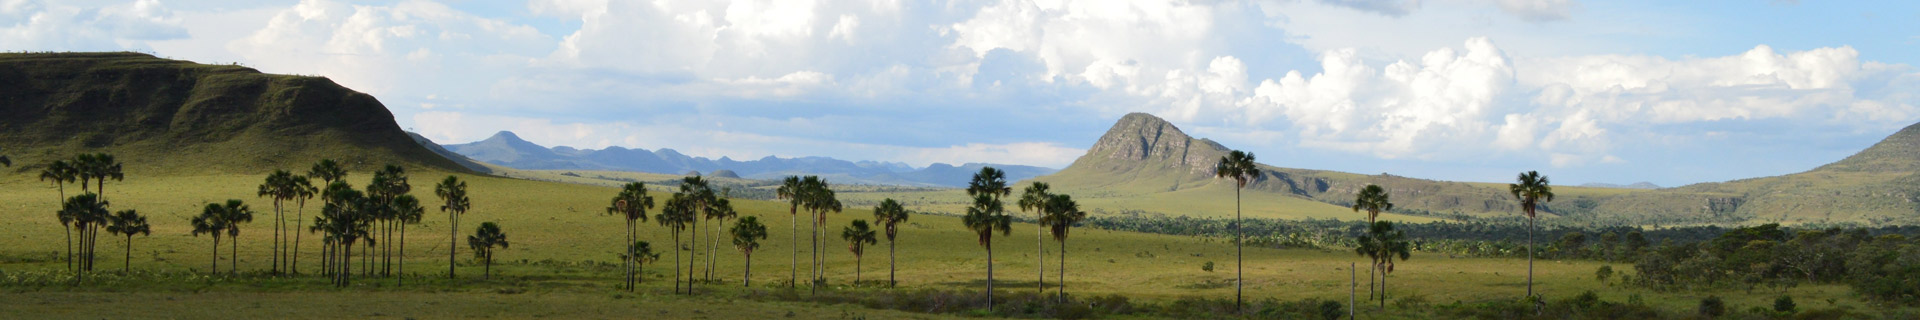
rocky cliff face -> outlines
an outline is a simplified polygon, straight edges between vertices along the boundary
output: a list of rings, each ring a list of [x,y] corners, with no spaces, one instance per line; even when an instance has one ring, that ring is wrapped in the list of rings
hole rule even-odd
[[[1163,119],[1144,113],[1132,113],[1123,117],[1089,149],[1088,156],[1099,157],[1139,165],[1181,169],[1195,175],[1211,175],[1214,162],[1231,150],[1210,140],[1193,138]]]

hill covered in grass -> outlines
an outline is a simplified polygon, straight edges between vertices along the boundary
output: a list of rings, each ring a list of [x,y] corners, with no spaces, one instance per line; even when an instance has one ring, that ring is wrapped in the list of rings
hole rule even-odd
[[[1920,124],[1904,129],[1861,153],[1805,173],[1659,189],[1596,188],[1597,187],[1555,186],[1557,197],[1543,209],[1552,218],[1621,225],[1804,223],[1920,223],[1920,205],[1914,204],[1920,194]],[[1169,214],[1211,215],[1182,212],[1206,207],[1213,210],[1231,210],[1231,207],[1211,208],[1210,202],[1232,202],[1232,181],[1214,178],[1213,165],[1232,149],[1209,139],[1193,137],[1163,119],[1144,113],[1127,114],[1070,166],[1057,173],[1033,179],[1051,183],[1055,189],[1094,199],[1125,199],[1135,207]],[[1352,204],[1353,195],[1367,184],[1379,184],[1391,193],[1396,212],[1440,217],[1509,217],[1518,212],[1517,204],[1502,183],[1469,183],[1412,178],[1387,173],[1373,175],[1261,165],[1259,176],[1248,185],[1248,200],[1278,197],[1284,204],[1301,207],[1297,211],[1336,212]],[[1284,203],[1284,199],[1311,200]],[[1285,158],[1256,157],[1265,161]]]
[[[471,170],[431,151],[415,141],[397,125],[392,114],[372,96],[345,88],[326,78],[268,74],[242,66],[201,64],[136,53],[0,53],[0,147],[17,162],[11,171],[28,172],[81,152],[114,153],[130,174],[174,174],[261,173],[276,169],[302,169],[321,158],[335,158],[351,169],[373,168],[391,163],[412,167],[464,172]]]

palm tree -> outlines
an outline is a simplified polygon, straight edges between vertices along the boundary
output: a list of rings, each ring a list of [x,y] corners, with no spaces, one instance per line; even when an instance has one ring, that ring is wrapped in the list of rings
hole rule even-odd
[[[475,251],[476,257],[484,260],[485,266],[485,270],[483,278],[490,280],[490,267],[493,260],[493,247],[506,248],[510,247],[506,236],[495,222],[483,222],[476,230],[475,234],[468,237],[469,246]]]
[[[626,242],[630,244],[625,255],[629,257],[641,257],[635,252],[631,250],[638,248],[632,244],[638,242],[636,225],[640,222],[647,220],[646,211],[654,206],[653,198],[647,194],[645,184],[641,182],[633,182],[625,185],[621,191],[611,200],[611,204],[607,209],[609,214],[621,216],[625,221],[627,234]],[[625,286],[628,291],[635,291],[637,270],[634,259],[624,259]]]
[[[97,180],[96,189],[104,201],[104,183],[109,179],[121,182],[124,178],[121,164],[111,154],[99,153],[90,155],[84,154],[76,158],[76,167],[83,172],[81,177],[89,177]]]
[[[309,169],[308,176],[318,178],[322,180],[324,185],[330,185],[334,182],[343,180],[348,174],[337,162],[331,159],[324,159],[319,161]]]
[[[974,202],[963,218],[963,223],[978,236],[978,243],[987,249],[988,276],[986,289],[988,306],[988,312],[992,311],[993,276],[992,249],[991,241],[993,231],[999,231],[1004,235],[1010,235],[1010,217],[1004,214],[1004,206],[1000,198],[1009,194],[1011,190],[1007,187],[1003,172],[992,167],[983,167],[981,171],[973,175],[966,192],[974,198]]]
[[[227,228],[227,223],[225,219],[229,216],[222,212],[226,209],[218,204],[209,203],[200,215],[191,218],[191,224],[193,228],[191,234],[197,237],[201,234],[210,234],[213,239],[213,255],[211,273],[217,274],[217,261],[218,257],[217,250],[223,233]]]
[[[847,227],[842,231],[841,238],[849,242],[848,247],[849,251],[856,256],[856,279],[854,283],[857,285],[860,281],[861,262],[864,252],[864,248],[868,245],[877,243],[876,233],[865,220],[856,219]]]
[[[400,232],[398,239],[398,257],[396,283],[403,286],[406,275],[404,271],[405,249],[405,234],[406,226],[410,224],[418,224],[423,219],[424,209],[417,198],[411,195],[399,195],[391,204]]]
[[[274,222],[274,238],[272,246],[272,264],[271,273],[280,273],[283,260],[281,251],[284,247],[284,216],[283,205],[286,201],[291,200],[300,193],[294,181],[294,176],[291,172],[284,170],[277,170],[267,176],[262,184],[258,186],[257,196],[268,197],[273,201],[275,215]]]
[[[696,270],[695,265],[698,261],[694,255],[699,253],[698,246],[698,224],[701,217],[713,204],[716,196],[706,180],[699,176],[684,177],[679,187],[681,193],[687,194],[686,200],[688,207],[687,228],[689,232],[687,270],[688,293],[692,295],[695,282]]]
[[[1071,227],[1086,218],[1087,214],[1079,209],[1078,205],[1069,195],[1059,194],[1053,196],[1045,204],[1046,209],[1042,210],[1045,214],[1039,221],[1041,226],[1045,226],[1060,245],[1060,269],[1058,273],[1059,281],[1057,285],[1062,303],[1066,302],[1066,294],[1064,290],[1064,275],[1066,248],[1066,242]]]
[[[743,286],[751,287],[751,255],[759,246],[759,240],[767,239],[768,235],[765,226],[759,222],[755,216],[745,216],[729,230],[732,237],[732,242],[736,248],[742,252],[745,260],[745,269],[743,277]]]
[[[296,193],[294,197],[297,202],[296,227],[292,230],[294,233],[294,242],[291,248],[291,273],[295,275],[299,275],[298,260],[302,235],[299,231],[305,228],[304,223],[304,205],[307,200],[315,197],[319,190],[311,183],[311,179],[306,176],[294,176],[291,182]]]
[[[459,225],[458,220],[459,216],[465,213],[471,206],[470,200],[467,194],[466,183],[459,180],[456,176],[450,175],[437,185],[435,191],[436,196],[443,200],[443,204],[440,209],[448,213],[450,218],[449,276],[451,280],[455,275],[455,252],[457,248],[457,230]],[[628,229],[633,229],[630,221]]]
[[[123,271],[130,271],[131,241],[132,237],[137,234],[150,236],[150,226],[147,221],[146,217],[142,216],[134,210],[121,210],[110,219],[111,223],[107,228],[108,233],[124,235],[126,238],[126,254],[123,266]]]
[[[1257,178],[1260,173],[1255,164],[1255,156],[1251,153],[1235,150],[1221,158],[1215,167],[1215,175],[1219,178],[1232,178],[1236,183],[1236,214],[1234,222],[1236,253],[1236,311],[1243,303],[1243,271],[1244,267],[1243,244],[1243,238],[1240,203],[1241,191],[1250,182]]]
[[[1023,212],[1032,212],[1037,221],[1045,217],[1046,203],[1052,198],[1049,192],[1050,186],[1043,182],[1032,182],[1032,184],[1025,188],[1021,197],[1018,201],[1018,205]],[[1036,231],[1037,241],[1036,266],[1038,278],[1036,282],[1038,291],[1044,295],[1044,245],[1046,228],[1037,226]]]
[[[650,244],[646,241],[637,241],[629,246],[628,251],[632,255],[622,256],[623,260],[631,261],[636,264],[633,273],[644,273],[639,270],[646,262],[657,261],[659,254],[652,251]],[[636,283],[645,277],[642,276],[633,276]]]
[[[825,284],[825,275],[824,264],[826,252],[820,250],[819,237],[823,235],[819,230],[819,224],[825,222],[828,212],[841,212],[843,208],[842,204],[831,189],[829,182],[816,176],[808,176],[802,180],[806,190],[802,193],[806,199],[804,206],[814,215],[813,220],[814,227],[813,242],[813,247],[815,254],[815,260],[813,266],[813,293],[817,294],[817,288]]]
[[[229,238],[232,244],[230,272],[237,275],[237,251],[238,237],[240,233],[240,224],[247,223],[252,221],[254,212],[240,200],[236,199],[229,199],[219,212],[223,217]]]
[[[404,223],[399,214],[391,205],[397,198],[409,193],[411,188],[404,168],[396,165],[388,164],[376,173],[368,188],[369,196],[375,198],[388,205],[378,211],[378,218],[383,222],[381,239],[388,239],[382,245],[382,255],[380,273],[387,276],[392,276],[394,247],[393,234],[397,229],[403,228]]]
[[[720,235],[727,220],[738,218],[738,213],[733,207],[727,195],[731,193],[729,189],[722,188],[721,196],[715,199],[705,212],[704,218],[715,220],[713,231],[709,232],[710,238],[706,262],[706,279],[711,281],[718,258],[714,251],[717,247]]]
[[[1541,175],[1536,171],[1530,171],[1520,174],[1517,178],[1517,184],[1509,184],[1510,192],[1519,202],[1521,208],[1528,220],[1529,241],[1528,250],[1529,261],[1528,266],[1528,297],[1533,296],[1534,232],[1537,206],[1545,202],[1551,202],[1554,196],[1548,178]]]
[[[61,160],[56,160],[49,164],[41,173],[39,177],[41,181],[52,181],[59,191],[57,201],[64,202],[67,198],[64,194],[64,185],[76,181],[77,177],[77,170],[71,163]],[[73,270],[73,244],[71,224],[72,220],[66,216],[59,216],[62,229],[66,232],[67,244],[67,253],[66,258],[69,271]]]
[[[1365,211],[1367,224],[1371,228],[1381,211],[1391,210],[1393,206],[1385,189],[1377,185],[1369,184],[1363,188],[1356,194],[1356,198],[1351,208],[1356,212]],[[1374,295],[1374,272],[1381,267],[1382,252],[1380,247],[1369,247],[1367,241],[1381,236],[1374,233],[1371,238],[1367,235],[1362,235],[1361,248],[1356,248],[1358,255],[1368,256],[1371,260],[1369,275],[1369,282],[1370,300]]]
[[[790,288],[797,288],[797,255],[800,250],[797,244],[797,211],[803,205],[805,200],[802,194],[805,188],[800,177],[796,176],[788,176],[783,179],[782,185],[776,189],[776,195],[778,199],[787,200],[790,207],[790,230],[791,240],[794,245],[792,255],[792,264],[790,264]]]
[[[687,194],[683,193],[675,193],[666,202],[662,208],[660,213],[655,216],[655,221],[661,225],[670,228],[674,245],[671,249],[675,254],[675,293],[680,293],[680,259],[682,248],[680,244],[680,233],[688,228],[690,221],[694,219],[694,211]]]
[[[93,251],[93,235],[98,227],[107,223],[112,214],[107,209],[109,203],[99,198],[97,194],[88,193],[75,196],[63,203],[60,215],[65,218],[70,220],[75,228],[79,230],[82,244],[79,249],[81,253],[79,260],[80,268],[76,269],[77,279],[87,271],[92,271]]]
[[[1397,256],[1402,262],[1410,257],[1410,247],[1405,238],[1404,232],[1395,230],[1391,223],[1386,221],[1370,223],[1366,234],[1361,236],[1355,252],[1373,259],[1373,268],[1380,272],[1380,279],[1378,299],[1383,309],[1386,298],[1386,275],[1394,270],[1393,257]],[[1370,299],[1374,297],[1371,291]],[[1372,287],[1370,283],[1370,292]]]
[[[351,270],[351,252],[356,241],[363,239],[370,234],[372,217],[369,213],[377,203],[343,181],[334,181],[328,185],[324,193],[325,205],[321,216],[317,217],[314,228],[325,232],[328,246],[328,273],[332,275],[336,286],[346,286],[350,284]]]
[[[896,267],[894,251],[898,224],[909,220],[909,214],[900,203],[893,199],[887,197],[874,210],[875,222],[883,227],[884,232],[889,244],[888,252],[889,258],[889,277],[888,288],[894,287],[897,283],[895,272]]]

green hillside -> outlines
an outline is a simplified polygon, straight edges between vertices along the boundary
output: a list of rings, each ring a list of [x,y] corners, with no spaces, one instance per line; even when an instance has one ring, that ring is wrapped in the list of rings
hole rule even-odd
[[[30,172],[50,161],[68,158],[80,152],[108,152],[124,162],[128,171],[149,174],[261,173],[288,164],[309,164],[320,158],[333,158],[354,169],[369,168],[391,163],[464,172],[465,168],[416,144],[395,122],[391,113],[374,97],[347,89],[325,78],[266,74],[244,67],[163,59],[140,53],[9,53],[0,55],[0,148],[15,159],[14,172]]]

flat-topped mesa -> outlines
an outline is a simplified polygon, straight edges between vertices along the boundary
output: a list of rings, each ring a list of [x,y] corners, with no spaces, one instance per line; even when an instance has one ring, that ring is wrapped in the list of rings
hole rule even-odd
[[[1132,113],[1123,117],[1090,148],[1088,156],[1145,164],[1156,163],[1170,167],[1174,166],[1187,167],[1190,173],[1210,174],[1215,161],[1231,150],[1208,139],[1194,139],[1166,120],[1146,113]]]

